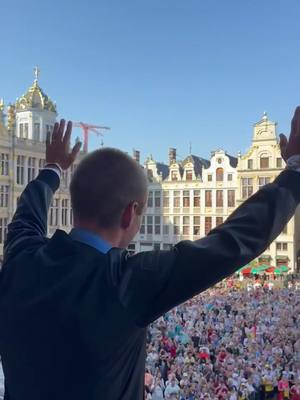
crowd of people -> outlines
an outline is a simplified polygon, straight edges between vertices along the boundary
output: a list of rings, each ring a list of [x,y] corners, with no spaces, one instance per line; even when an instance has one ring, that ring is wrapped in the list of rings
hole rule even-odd
[[[300,400],[300,342],[299,327],[300,295],[295,285],[284,288],[273,289],[261,287],[255,289],[214,288],[175,308],[153,323],[148,330],[145,382],[145,400],[197,400],[201,399],[222,400],[243,400],[282,399]]]
[[[300,400],[300,336],[299,329],[300,295],[298,282],[287,288],[272,289],[264,285],[249,290],[249,283],[242,289],[232,284],[209,290],[172,310],[156,321],[148,328],[145,382],[145,400],[262,400],[266,399],[291,400]],[[2,369],[0,366],[0,400],[4,394],[4,381]]]

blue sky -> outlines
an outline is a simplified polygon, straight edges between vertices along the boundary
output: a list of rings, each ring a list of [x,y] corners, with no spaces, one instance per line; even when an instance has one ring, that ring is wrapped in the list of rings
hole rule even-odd
[[[13,101],[25,91],[33,80],[32,67],[38,63],[41,71],[40,84],[46,93],[57,102],[60,116],[75,120],[111,126],[111,131],[104,137],[104,144],[131,152],[133,148],[141,150],[143,160],[151,152],[156,160],[167,160],[168,147],[176,147],[180,156],[188,154],[190,141],[193,153],[208,158],[211,150],[223,148],[232,154],[246,150],[251,140],[252,124],[259,120],[266,109],[271,119],[278,122],[278,132],[288,132],[292,111],[300,101],[300,2],[296,0],[125,0],[48,1],[16,0],[1,2],[0,27],[0,94],[7,102]],[[100,139],[90,135],[91,149],[100,145]]]

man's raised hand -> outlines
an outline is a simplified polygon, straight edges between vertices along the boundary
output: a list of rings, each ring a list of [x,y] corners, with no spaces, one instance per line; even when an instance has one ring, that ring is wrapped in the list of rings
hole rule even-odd
[[[65,120],[61,118],[60,123],[56,122],[53,129],[52,135],[48,131],[46,142],[46,164],[57,164],[64,170],[68,169],[72,164],[76,158],[79,152],[81,146],[81,142],[76,143],[70,151],[70,145],[72,129],[72,123],[70,120],[65,131]]]
[[[291,124],[291,131],[289,139],[283,134],[280,134],[280,141],[279,143],[281,151],[282,158],[286,161],[292,156],[295,155],[299,155],[300,157],[300,106],[298,106],[295,111]]]

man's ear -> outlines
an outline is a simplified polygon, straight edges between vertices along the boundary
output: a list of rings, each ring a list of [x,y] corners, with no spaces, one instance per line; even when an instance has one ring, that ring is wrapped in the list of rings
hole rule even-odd
[[[136,202],[130,202],[123,211],[121,219],[121,226],[123,229],[127,229],[130,226],[136,212],[137,206],[138,208],[138,203]]]

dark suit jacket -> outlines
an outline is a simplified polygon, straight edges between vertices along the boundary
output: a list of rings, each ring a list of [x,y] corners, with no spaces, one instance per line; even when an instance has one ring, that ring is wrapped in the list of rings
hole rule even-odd
[[[87,245],[72,240],[65,232],[58,230],[51,239],[46,238],[48,209],[55,191],[60,184],[56,172],[43,170],[35,180],[28,184],[19,201],[16,213],[8,230],[3,267],[0,277],[0,348],[7,389],[6,400],[140,400],[143,396],[146,328],[148,324],[173,307],[195,295],[232,273],[258,255],[274,240],[292,216],[300,199],[300,172],[285,171],[271,184],[267,185],[237,209],[225,223],[215,229],[206,237],[196,242],[186,241],[178,243],[172,251],[152,251],[129,256],[125,250],[112,249],[105,255]]]

